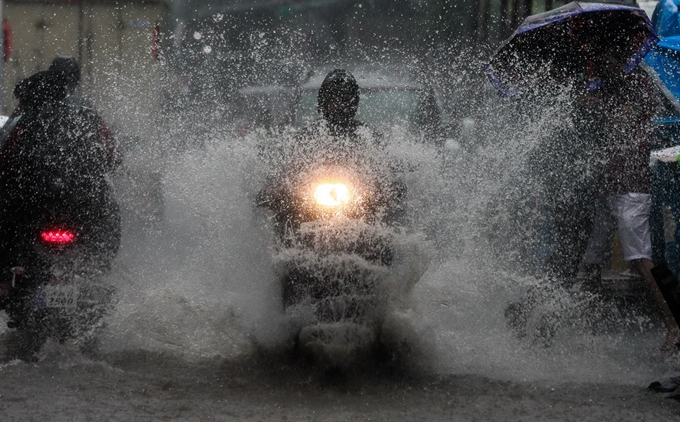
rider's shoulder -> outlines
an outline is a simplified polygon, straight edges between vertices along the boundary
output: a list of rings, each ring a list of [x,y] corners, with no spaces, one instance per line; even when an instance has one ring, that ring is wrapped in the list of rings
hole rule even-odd
[[[320,136],[327,132],[327,128],[325,122],[322,118],[318,118],[313,120],[306,125],[300,128],[294,133],[297,138],[311,138]]]
[[[360,121],[355,121],[355,133],[360,137],[371,144],[376,145],[382,145],[385,137],[383,132],[378,129]]]

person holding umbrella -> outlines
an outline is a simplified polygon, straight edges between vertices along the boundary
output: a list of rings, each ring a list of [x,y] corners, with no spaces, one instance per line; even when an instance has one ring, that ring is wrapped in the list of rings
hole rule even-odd
[[[566,286],[573,282],[587,247],[599,203],[605,199],[611,213],[616,217],[627,258],[642,273],[653,296],[662,312],[667,331],[664,347],[668,347],[677,341],[680,330],[650,271],[652,266],[649,233],[650,178],[648,164],[649,160],[652,113],[655,107],[644,73],[639,70],[638,64],[658,39],[645,13],[641,9],[621,5],[573,2],[554,10],[527,18],[514,35],[499,48],[485,69],[490,80],[505,97],[531,92],[538,96],[542,90],[556,85],[570,89],[573,97],[572,125],[566,125],[554,136],[550,144],[549,171],[539,177],[549,193],[551,211],[555,222],[554,251],[547,264],[547,276]],[[520,308],[510,306],[511,323],[521,325],[535,306],[530,303]]]
[[[589,287],[597,292],[601,288],[599,274],[611,228],[606,222],[611,218],[615,220],[625,261],[630,263],[636,271],[643,276],[651,293],[662,312],[668,334],[663,348],[668,350],[677,341],[680,334],[676,320],[652,273],[653,269],[651,235],[649,221],[652,201],[651,188],[651,171],[649,162],[652,145],[653,117],[658,104],[650,94],[655,91],[647,74],[641,71],[634,71],[626,75],[619,69],[609,67],[600,95],[610,98],[605,126],[609,139],[606,146],[601,190],[588,245],[583,260],[587,270],[596,276],[589,279]]]

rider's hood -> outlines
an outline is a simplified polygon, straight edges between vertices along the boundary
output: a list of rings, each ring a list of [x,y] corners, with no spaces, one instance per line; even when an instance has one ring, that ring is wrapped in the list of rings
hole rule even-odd
[[[66,98],[68,94],[67,85],[63,76],[57,73],[49,71],[41,71],[19,82],[14,89],[14,95],[19,100],[21,105],[28,107],[37,106],[47,103],[60,101]]]

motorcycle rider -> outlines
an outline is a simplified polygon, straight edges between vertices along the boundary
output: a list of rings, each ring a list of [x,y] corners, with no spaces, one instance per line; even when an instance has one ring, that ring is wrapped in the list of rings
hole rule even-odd
[[[71,202],[65,205],[70,213],[74,214],[89,227],[83,235],[89,238],[93,254],[108,263],[117,252],[120,241],[120,218],[117,205],[113,199],[107,176],[117,165],[115,140],[96,111],[79,100],[75,101],[73,95],[79,81],[79,69],[76,61],[69,58],[57,58],[49,70],[39,72],[19,82],[13,93],[20,103],[0,135],[0,309],[10,305],[4,299],[9,291],[13,277],[8,267],[35,262],[35,256],[30,252],[32,239],[27,239],[26,227],[30,227],[40,213],[48,214],[58,193],[70,188]]]
[[[366,340],[347,347],[362,354],[372,347],[377,335],[374,329],[380,324],[381,312],[377,311],[380,293],[378,278],[382,277],[383,271],[359,270],[351,262],[345,262],[345,257],[358,257],[374,265],[388,267],[393,263],[395,249],[390,229],[401,222],[404,213],[402,205],[407,189],[396,173],[401,169],[385,148],[381,135],[356,119],[360,97],[360,90],[356,80],[348,70],[336,69],[327,75],[320,87],[318,95],[318,118],[293,136],[280,138],[280,147],[270,155],[272,172],[258,195],[257,202],[275,213],[273,220],[277,249],[281,251],[294,250],[303,254],[304,258],[282,259],[276,266],[281,288],[281,297],[285,311],[303,303],[314,305],[314,319],[321,324],[305,321],[296,335],[299,350],[305,350],[328,333],[330,339],[341,323],[344,331],[346,322],[351,320],[352,330],[357,329]],[[337,180],[348,196],[341,194],[342,189],[332,190],[327,196],[346,203],[348,207],[324,208],[316,195],[324,180]],[[347,303],[349,296],[357,306],[342,306],[345,310],[338,312],[338,303]],[[325,353],[325,345],[311,346],[312,353]],[[320,258],[343,257],[338,260]]]
[[[360,98],[360,88],[354,76],[346,69],[336,69],[327,74],[319,89],[318,98],[318,108],[319,118],[297,133],[291,145],[287,145],[275,154],[279,161],[276,165],[277,170],[269,176],[265,187],[258,195],[258,205],[272,208],[277,212],[284,203],[286,194],[282,189],[290,175],[311,164],[320,162],[345,164],[360,162],[370,168],[384,170],[380,182],[382,189],[378,190],[383,197],[378,200],[384,203],[390,203],[388,220],[395,221],[399,219],[398,215],[402,214],[401,201],[405,197],[406,188],[402,181],[393,174],[399,170],[399,165],[388,158],[384,152],[382,135],[356,119]]]

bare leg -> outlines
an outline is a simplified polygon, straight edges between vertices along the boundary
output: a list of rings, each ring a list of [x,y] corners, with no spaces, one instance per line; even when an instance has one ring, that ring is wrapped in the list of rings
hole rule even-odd
[[[631,261],[643,276],[648,287],[651,292],[653,297],[662,313],[663,318],[667,331],[667,335],[662,350],[667,350],[673,347],[680,337],[680,328],[674,318],[654,278],[651,273],[651,269],[655,266],[652,261],[645,259]]]

